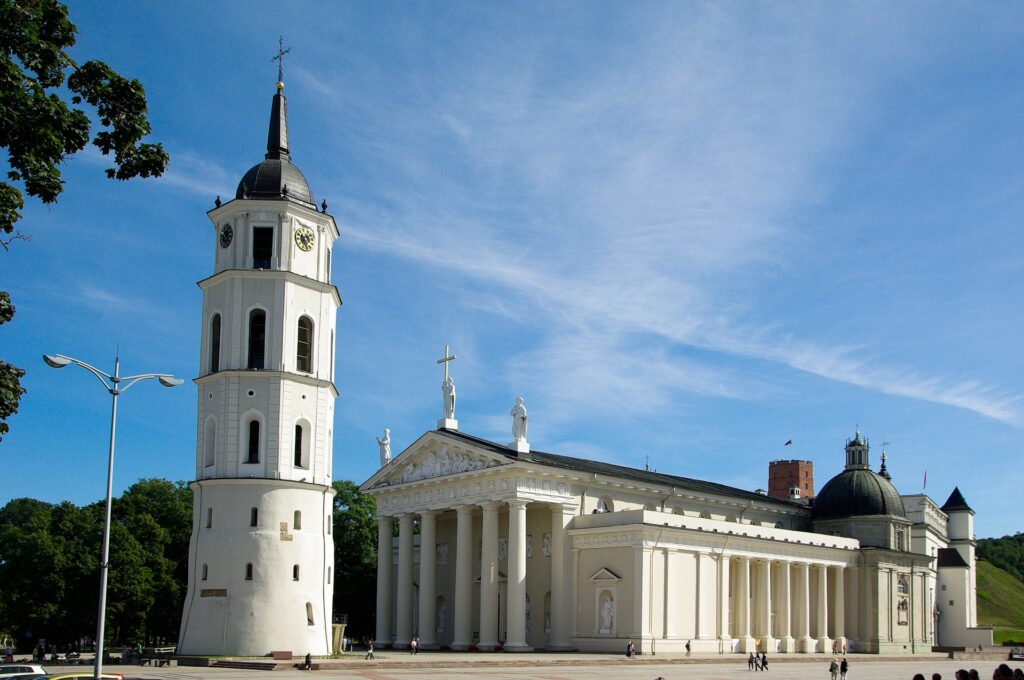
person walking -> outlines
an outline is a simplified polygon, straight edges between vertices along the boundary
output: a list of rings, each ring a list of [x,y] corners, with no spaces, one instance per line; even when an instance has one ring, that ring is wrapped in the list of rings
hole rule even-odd
[[[831,680],[837,680],[839,669],[839,665],[837,659],[834,657],[829,666],[829,670],[831,678]]]
[[[418,642],[416,637],[413,637],[410,643],[409,648],[410,654],[417,655]]]
[[[374,647],[373,642],[374,641],[370,640],[367,645],[367,653],[364,660],[375,660],[374,653]]]
[[[768,659],[766,651],[761,651],[761,668],[764,672],[768,670]]]
[[[691,642],[692,641],[688,640],[685,645],[685,651],[688,658],[691,654]]]
[[[310,671],[312,670],[312,658],[311,653],[306,653],[303,666],[303,670]]]
[[[627,644],[626,653],[627,658],[631,659],[635,659],[635,646],[633,641],[629,640]]]
[[[748,671],[753,670],[754,670],[755,666],[755,658],[753,653],[752,652],[749,654],[748,661]]]
[[[849,664],[845,656],[840,663],[840,680],[847,680],[847,675],[849,667]]]

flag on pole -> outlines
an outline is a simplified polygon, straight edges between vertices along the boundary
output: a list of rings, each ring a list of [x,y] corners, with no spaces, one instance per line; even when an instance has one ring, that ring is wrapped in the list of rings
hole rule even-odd
[[[791,440],[787,440],[787,442],[785,442],[784,446],[788,446],[793,444],[792,440],[790,439]]]

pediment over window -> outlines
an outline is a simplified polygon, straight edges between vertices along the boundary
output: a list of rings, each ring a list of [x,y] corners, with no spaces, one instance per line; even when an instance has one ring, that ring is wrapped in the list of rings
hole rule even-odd
[[[608,568],[602,567],[589,578],[590,581],[595,582],[616,582],[622,580],[620,577]]]
[[[448,443],[421,439],[389,463],[386,467],[378,472],[377,479],[371,479],[369,488],[377,488],[408,483],[428,479],[447,476],[509,464],[511,462],[498,455],[449,446]]]

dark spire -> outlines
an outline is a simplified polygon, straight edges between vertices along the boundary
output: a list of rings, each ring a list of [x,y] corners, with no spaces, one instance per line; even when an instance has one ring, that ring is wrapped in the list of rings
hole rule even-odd
[[[973,515],[973,511],[968,505],[958,487],[955,487],[949,498],[941,508],[942,511],[948,513],[951,511],[970,511]]]
[[[283,83],[278,82],[277,87],[278,91],[273,98],[267,144],[267,152],[265,158],[270,159],[281,159],[290,161],[287,125],[287,107],[286,100],[283,94]]]

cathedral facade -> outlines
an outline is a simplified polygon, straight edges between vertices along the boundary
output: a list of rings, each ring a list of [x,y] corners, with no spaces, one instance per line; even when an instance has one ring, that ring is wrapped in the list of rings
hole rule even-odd
[[[505,446],[438,425],[392,459],[360,487],[378,501],[378,543],[377,644],[404,648],[415,637],[423,647],[514,651],[547,650],[623,651],[631,639],[640,653],[681,653],[689,646],[696,653],[745,653],[756,651],[830,654],[837,651],[901,654],[930,652],[933,646],[991,644],[991,630],[976,628],[973,513],[957,489],[941,508],[925,495],[901,497],[884,470],[870,470],[867,442],[858,434],[846,443],[846,468],[824,486],[813,501],[781,499],[705,481],[531,450],[524,440]]]

